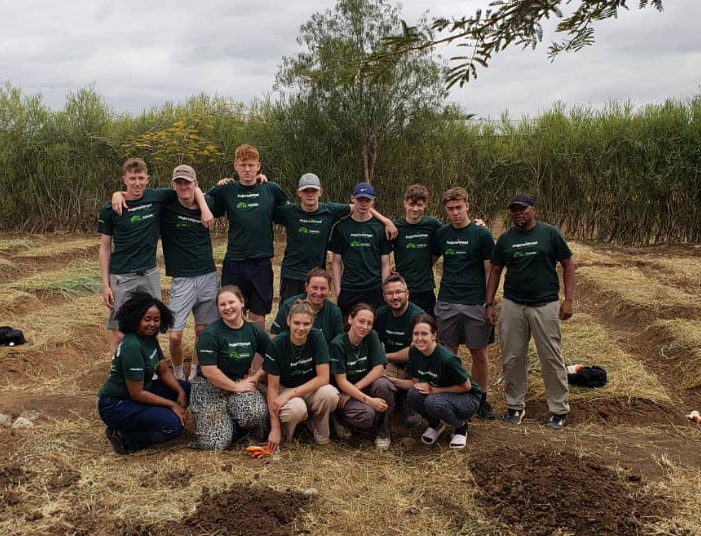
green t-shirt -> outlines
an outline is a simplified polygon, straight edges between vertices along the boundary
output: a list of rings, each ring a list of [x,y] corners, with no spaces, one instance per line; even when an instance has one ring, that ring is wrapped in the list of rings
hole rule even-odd
[[[409,224],[405,217],[393,221],[398,230],[398,237],[392,242],[396,269],[406,281],[410,292],[419,292],[430,291],[435,287],[432,256],[433,252],[432,244],[436,232],[442,225],[440,221],[432,217],[423,216],[417,224]]]
[[[160,217],[163,206],[177,198],[176,192],[170,188],[160,188],[158,189],[146,189],[142,197],[138,200],[126,200],[129,208],[123,210],[121,216],[112,210],[111,203],[107,203],[102,207],[98,222],[98,233],[112,236],[114,248],[110,257],[109,273],[118,274],[142,272],[155,267],[159,231]]]
[[[281,267],[281,276],[288,279],[300,281],[306,281],[308,272],[315,267],[325,268],[327,247],[333,225],[340,219],[350,214],[350,206],[336,203],[320,203],[318,209],[313,212],[305,212],[299,203],[295,204],[292,203],[275,208],[275,223],[282,224],[286,229],[286,246]]]
[[[381,222],[373,217],[365,222],[356,222],[352,217],[338,223],[333,232],[329,249],[334,253],[342,255],[343,265],[343,273],[340,289],[353,292],[362,292],[381,288],[382,283],[381,268],[381,255],[389,255],[391,248],[385,237],[385,229]]]
[[[409,361],[406,368],[406,373],[413,378],[429,384],[434,387],[447,387],[464,384],[467,379],[472,384],[471,394],[480,395],[482,391],[479,385],[464,368],[460,358],[456,356],[449,350],[438,343],[435,352],[426,358],[414,345],[409,350]]]
[[[210,231],[201,224],[201,212],[199,208],[191,209],[185,207],[176,200],[166,203],[162,209],[160,227],[166,273],[169,277],[192,277],[210,273],[216,270],[212,252],[212,247]],[[216,204],[210,196],[205,196],[207,204],[217,218],[222,216],[223,212],[217,212]]]
[[[215,199],[218,209],[226,212],[229,222],[229,228],[227,250],[224,261],[240,261],[252,259],[270,258],[274,257],[273,240],[273,215],[275,206],[287,204],[287,196],[277,183],[271,182],[246,186],[236,181],[210,189],[207,193]]]
[[[256,353],[264,355],[271,340],[263,329],[253,322],[245,322],[241,328],[235,329],[226,325],[223,320],[219,319],[207,326],[200,336],[196,345],[198,359],[201,366],[216,366],[229,378],[234,381],[239,381],[249,374],[251,364]],[[197,374],[202,376],[201,367]]]
[[[143,381],[143,389],[148,390],[151,385],[152,378],[163,355],[156,337],[144,338],[135,333],[129,333],[124,336],[113,357],[109,376],[97,395],[124,398],[130,397],[126,384],[126,380],[135,381]]]
[[[434,244],[434,255],[443,257],[443,275],[437,300],[451,303],[469,305],[480,305],[485,302],[486,282],[484,262],[490,260],[494,246],[494,240],[490,231],[471,222],[468,226],[458,229],[449,224],[443,226],[438,230]]]
[[[536,304],[553,302],[559,300],[559,283],[556,267],[557,263],[572,256],[572,252],[558,229],[546,223],[536,222],[536,226],[528,231],[520,231],[517,227],[513,227],[500,236],[495,247],[491,262],[495,265],[507,267],[504,288],[504,297],[520,304]]]
[[[324,337],[328,343],[340,333],[343,331],[343,324],[341,312],[339,308],[335,303],[325,300],[324,304],[318,314],[315,315],[313,327],[317,329],[323,333]],[[278,334],[284,331],[288,331],[287,318],[291,305],[297,300],[303,300],[307,298],[307,293],[289,298],[282,303],[274,320],[271,327],[271,333]]]
[[[340,334],[330,343],[329,348],[331,359],[331,374],[346,374],[348,381],[353,384],[363,379],[376,365],[384,365],[388,363],[377,333],[373,330],[362,340],[359,346],[352,345],[346,332]]]
[[[426,313],[423,309],[410,302],[409,303],[407,309],[401,316],[397,317],[394,316],[390,307],[386,305],[379,308],[376,312],[373,328],[377,333],[387,353],[393,353],[401,350],[411,345],[412,341],[411,322],[416,315]]]
[[[316,377],[316,366],[329,363],[329,349],[323,334],[318,330],[312,328],[305,344],[300,347],[294,346],[291,342],[289,331],[285,331],[276,336],[271,342],[265,355],[263,363],[263,370],[269,374],[280,377],[280,384],[285,387],[292,388],[300,386]]]

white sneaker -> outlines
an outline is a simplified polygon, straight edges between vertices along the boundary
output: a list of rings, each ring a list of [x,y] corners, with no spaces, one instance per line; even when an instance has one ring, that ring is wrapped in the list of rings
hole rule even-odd
[[[325,436],[320,433],[310,420],[307,420],[307,427],[311,434],[312,433],[314,440],[316,444],[321,446],[329,444],[331,440],[328,436]]]
[[[383,451],[388,450],[391,444],[391,440],[388,436],[378,435],[375,439],[375,446],[377,450]]]

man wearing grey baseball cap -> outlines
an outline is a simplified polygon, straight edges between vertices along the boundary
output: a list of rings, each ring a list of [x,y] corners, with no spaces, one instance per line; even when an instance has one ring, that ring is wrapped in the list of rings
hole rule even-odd
[[[281,267],[280,302],[281,304],[290,298],[304,294],[309,271],[315,268],[326,268],[327,247],[332,228],[340,220],[352,214],[354,210],[354,205],[334,203],[320,203],[320,197],[324,194],[320,178],[312,173],[304,173],[298,181],[297,194],[301,202],[275,207],[274,218],[275,222],[286,227],[286,246]],[[396,235],[396,228],[391,221],[372,209],[372,215],[384,225],[387,236]]]
[[[491,259],[492,266],[487,285],[485,316],[489,323],[496,324],[497,317],[493,304],[503,268],[507,268],[501,314],[500,337],[507,408],[506,421],[514,425],[520,424],[525,414],[525,399],[527,392],[528,363],[527,358],[530,337],[534,337],[541,366],[547,403],[551,414],[547,425],[552,429],[562,430],[570,410],[568,399],[567,371],[560,349],[561,334],[560,322],[571,318],[575,283],[575,269],[571,251],[559,230],[553,226],[536,221],[536,209],[532,198],[525,194],[518,194],[508,203],[509,213],[514,226],[499,237]],[[559,303],[559,283],[556,267],[558,262],[562,265],[565,300]]]

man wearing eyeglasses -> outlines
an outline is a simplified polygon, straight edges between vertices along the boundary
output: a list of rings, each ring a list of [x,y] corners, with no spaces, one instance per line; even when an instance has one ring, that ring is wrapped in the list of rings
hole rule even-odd
[[[396,387],[401,398],[413,385],[413,380],[406,374],[405,369],[409,356],[409,349],[412,341],[411,322],[416,315],[423,314],[424,310],[409,301],[410,293],[403,277],[395,274],[387,277],[383,282],[383,297],[386,304],[377,310],[373,327],[384,346],[387,362],[385,374]],[[405,423],[408,428],[420,424],[421,418],[415,411],[406,409]]]

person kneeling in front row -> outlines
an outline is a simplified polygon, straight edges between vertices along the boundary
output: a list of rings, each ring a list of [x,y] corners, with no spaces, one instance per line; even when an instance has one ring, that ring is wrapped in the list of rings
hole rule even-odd
[[[258,389],[258,383],[263,377],[263,369],[252,370],[255,356],[260,361],[270,342],[268,335],[255,322],[247,322],[243,320],[244,298],[238,287],[231,285],[220,288],[216,298],[216,303],[221,318],[209,324],[202,333],[196,345],[199,364],[198,373],[192,384],[191,408],[195,422],[196,442],[191,447],[207,450],[225,450],[242,434],[251,431],[257,440],[264,440],[266,431],[268,412],[265,397]]]
[[[437,343],[437,326],[435,320],[429,314],[416,315],[412,322],[412,345],[406,370],[415,383],[407,395],[409,405],[427,420],[429,425],[421,438],[424,444],[433,444],[445,430],[447,423],[455,428],[455,432],[451,439],[449,446],[454,449],[464,449],[467,440],[468,422],[479,409],[481,397],[481,388],[465,370],[460,359],[449,350]]]
[[[377,426],[375,445],[378,450],[387,450],[390,445],[390,416],[394,407],[396,388],[392,382],[384,376],[384,368],[387,360],[377,333],[372,330],[375,314],[373,309],[369,304],[359,303],[352,308],[348,317],[349,331],[338,335],[330,344],[331,368],[337,385],[342,392],[335,418],[334,427],[337,436],[342,439],[350,438],[352,432],[345,425],[360,429],[368,429]]]
[[[313,328],[314,310],[310,302],[303,300],[298,300],[291,305],[287,318],[288,330],[281,333],[272,340],[264,357],[263,370],[268,374],[267,395],[271,429],[268,440],[268,450],[273,454],[283,440],[290,441],[298,424],[308,419],[308,425],[317,444],[324,445],[330,443],[329,416],[337,407],[340,395],[337,389],[329,384],[329,350],[322,331]]]
[[[120,332],[124,335],[113,356],[109,377],[98,393],[99,398],[98,407],[100,418],[107,424],[106,434],[116,453],[123,455],[144,449],[154,444],[170,440],[182,433],[184,420],[190,392],[190,383],[176,379],[164,359],[157,338],[158,332],[165,333],[173,324],[173,316],[170,310],[159,300],[144,292],[135,291],[130,294],[115,316]],[[155,371],[158,380],[152,380]]]

